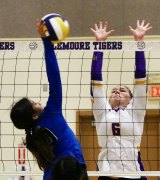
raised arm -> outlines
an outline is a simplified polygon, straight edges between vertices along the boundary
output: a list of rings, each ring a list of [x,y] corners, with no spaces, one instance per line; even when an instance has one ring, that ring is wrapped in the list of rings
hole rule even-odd
[[[146,88],[146,65],[145,56],[143,51],[139,51],[135,52],[135,85],[133,94],[134,96],[133,104],[135,108],[140,109],[144,109],[146,105],[146,95],[147,91]],[[140,23],[139,19],[137,22],[137,26],[134,30],[130,25],[129,28],[131,33],[133,34],[135,41],[142,41],[144,40],[144,36],[148,30],[149,31],[152,27],[151,28],[150,23],[147,23],[145,26],[145,22],[144,20]]]
[[[135,55],[135,84],[144,84],[146,79],[146,66],[144,52],[142,51],[137,51]],[[134,30],[130,25],[129,28],[131,33],[133,34],[135,41],[142,41],[144,40],[144,36],[148,30],[149,31],[152,27],[150,25],[150,23],[147,23],[145,26],[145,22],[144,20],[140,23],[139,19],[138,21],[137,19],[137,26]]]
[[[106,108],[106,96],[104,92],[103,85],[102,72],[103,56],[103,52],[95,51],[93,54],[92,62],[91,67],[91,95],[93,98],[93,110],[97,109],[98,111],[96,112],[100,113],[101,108],[102,110]],[[107,22],[103,23],[100,20],[99,25],[95,24],[95,28],[90,28],[94,35],[97,41],[102,41],[106,40],[109,34],[111,34],[114,30],[107,31]]]
[[[45,37],[42,26],[41,21],[37,20],[37,25],[36,23],[37,29],[37,30],[42,38],[44,46],[45,59],[46,65],[46,70],[49,83],[49,97],[47,103],[47,104],[44,110],[48,112],[48,113],[53,112],[61,112],[62,110],[62,88],[60,74],[57,60],[53,47],[53,45],[48,37]]]

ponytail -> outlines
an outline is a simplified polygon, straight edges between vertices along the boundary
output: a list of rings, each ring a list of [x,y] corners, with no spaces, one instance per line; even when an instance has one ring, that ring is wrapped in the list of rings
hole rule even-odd
[[[24,142],[23,142],[24,144],[27,148],[33,155],[37,161],[38,165],[41,170],[45,170],[49,164],[50,164],[54,157],[52,141],[51,142],[50,138],[46,132],[46,128],[36,127],[34,131],[31,128],[30,132],[29,130],[26,130],[26,138]]]

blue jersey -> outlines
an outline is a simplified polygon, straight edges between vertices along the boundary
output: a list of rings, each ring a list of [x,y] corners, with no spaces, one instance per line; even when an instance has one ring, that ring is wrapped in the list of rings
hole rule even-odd
[[[53,161],[54,161],[63,156],[72,156],[76,158],[79,163],[84,164],[85,164],[85,162],[82,154],[82,150],[78,140],[64,118],[62,112],[62,90],[60,74],[58,64],[55,53],[54,54],[53,46],[49,39],[48,38],[44,38],[43,40],[45,51],[46,70],[49,83],[49,97],[45,108],[38,120],[35,123],[35,125],[49,129],[57,138],[57,140],[55,144],[54,145],[54,151],[55,157]],[[44,172],[44,180],[48,180],[50,176],[51,171],[51,167],[48,167]]]

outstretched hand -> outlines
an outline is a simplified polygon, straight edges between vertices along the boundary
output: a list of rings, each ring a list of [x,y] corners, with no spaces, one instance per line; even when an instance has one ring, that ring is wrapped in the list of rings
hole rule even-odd
[[[93,33],[97,41],[105,41],[107,38],[114,30],[107,31],[108,24],[109,23],[105,22],[103,24],[101,20],[99,23],[99,25],[95,24],[95,28],[93,29],[94,28],[90,28],[90,29]]]
[[[137,19],[137,25],[136,29],[133,29],[130,25],[129,27],[130,31],[133,35],[136,41],[143,41],[144,40],[144,36],[146,33],[148,31],[153,27],[149,25],[151,24],[149,23],[148,22],[145,26],[145,21],[144,20],[140,23],[139,19],[138,21]]]
[[[39,19],[37,19],[36,22],[36,29],[40,35],[42,37],[46,37],[45,32],[43,28],[43,24],[41,20]]]

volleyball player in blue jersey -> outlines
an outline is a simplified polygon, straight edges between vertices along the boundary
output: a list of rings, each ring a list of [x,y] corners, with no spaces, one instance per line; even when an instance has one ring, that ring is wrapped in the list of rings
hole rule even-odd
[[[49,97],[46,106],[44,107],[39,103],[33,101],[27,98],[23,98],[20,100],[12,107],[10,115],[12,121],[16,128],[21,129],[25,129],[26,135],[25,144],[27,148],[33,155],[36,158],[39,168],[44,171],[44,180],[51,180],[49,179],[58,180],[68,180],[72,179],[75,180],[79,180],[79,177],[76,176],[77,171],[80,172],[81,180],[88,180],[85,162],[82,154],[82,150],[80,145],[75,135],[67,123],[63,116],[62,111],[62,88],[60,74],[58,65],[56,57],[53,49],[53,45],[48,37],[45,37],[42,27],[41,21],[38,20],[36,24],[37,30],[42,38],[43,44],[44,44],[46,68],[49,84]],[[69,167],[65,165],[65,158],[66,157],[72,157],[77,163],[73,163]],[[61,161],[62,162],[61,166],[55,166],[58,167],[53,169],[57,171],[51,178],[52,169],[58,161],[61,157],[64,157]],[[60,171],[63,170],[63,173],[58,174],[58,171]],[[78,163],[80,166],[77,166]],[[60,177],[57,175],[61,175]]]
[[[110,97],[106,98],[103,87],[102,72],[103,52],[94,52],[91,69],[91,95],[93,99],[93,112],[95,119],[96,129],[98,137],[98,141],[101,148],[98,158],[98,167],[100,171],[105,171],[115,173],[144,171],[143,165],[141,161],[140,154],[140,147],[141,139],[143,132],[144,119],[146,106],[146,69],[144,52],[140,51],[135,53],[135,84],[133,89],[133,95],[128,87],[122,85],[114,87],[112,90]],[[138,19],[136,29],[133,29],[130,25],[129,28],[134,37],[136,41],[143,41],[146,32],[152,28],[148,22],[145,26],[145,22],[140,23]],[[97,41],[102,41],[106,40],[108,36],[113,30],[107,32],[107,22],[103,25],[101,21],[99,25],[95,24],[95,28],[90,28],[96,38]],[[125,177],[117,177],[121,179],[127,178],[130,179],[143,179],[139,175],[133,176],[135,177],[125,175]],[[116,177],[99,177],[99,180],[105,180],[114,178]]]

